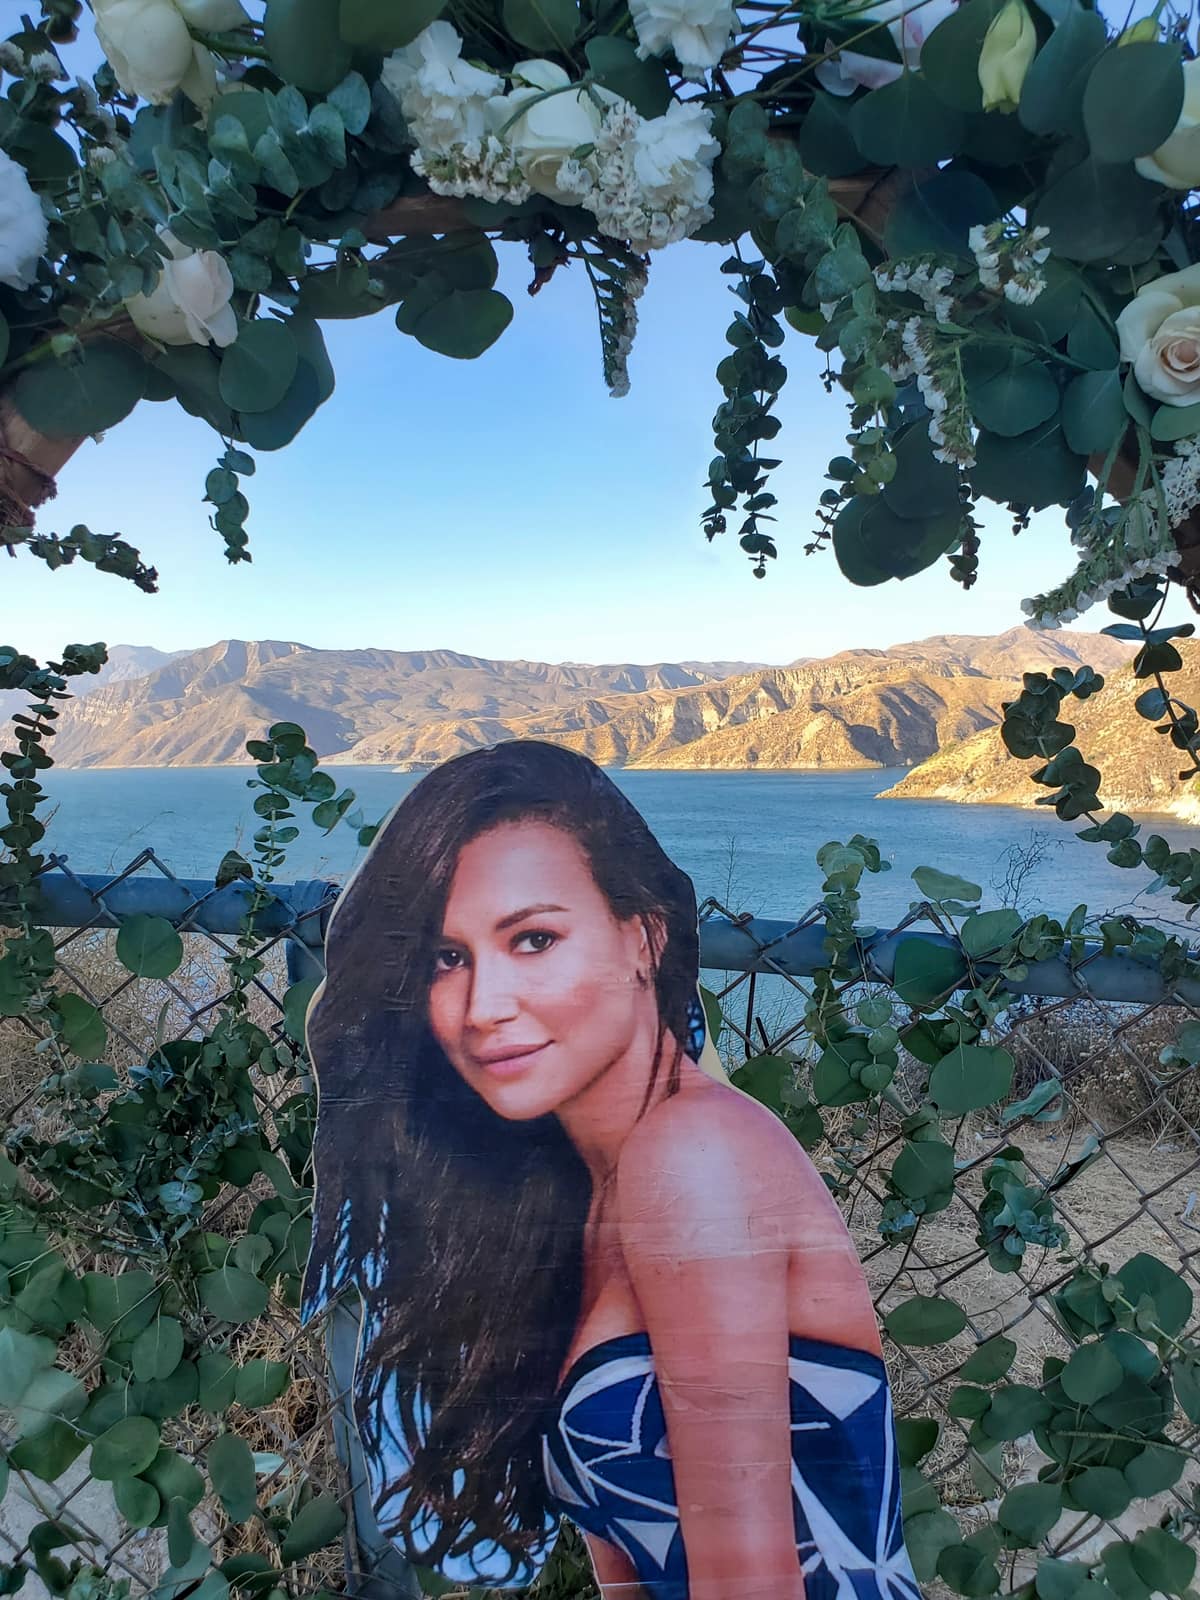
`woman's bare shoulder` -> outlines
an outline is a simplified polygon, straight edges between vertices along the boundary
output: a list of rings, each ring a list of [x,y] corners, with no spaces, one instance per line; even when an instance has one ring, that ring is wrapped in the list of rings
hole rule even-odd
[[[796,1229],[803,1215],[811,1217],[814,1204],[837,1211],[821,1177],[791,1133],[770,1112],[739,1091],[697,1072],[686,1073],[680,1090],[651,1108],[630,1134],[621,1153],[618,1174],[622,1211],[627,1215],[655,1211],[664,1221],[675,1211],[700,1224],[721,1219],[760,1226],[769,1221],[771,1231]]]

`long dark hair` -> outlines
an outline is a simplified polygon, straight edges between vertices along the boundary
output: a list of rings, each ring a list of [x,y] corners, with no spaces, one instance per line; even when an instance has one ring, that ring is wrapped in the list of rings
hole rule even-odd
[[[327,946],[328,978],[306,1027],[319,1087],[314,1235],[305,1286],[306,1317],[351,1285],[362,1295],[365,1317],[355,1384],[356,1411],[380,1527],[422,1566],[458,1559],[496,1583],[495,1559],[521,1574],[548,1532],[540,1441],[580,1310],[583,1232],[592,1189],[583,1162],[554,1116],[521,1123],[500,1118],[466,1085],[436,1044],[426,1021],[433,955],[455,866],[465,844],[501,823],[535,819],[562,829],[578,842],[615,917],[640,917],[650,937],[660,1041],[652,1072],[677,1083],[680,1050],[664,1051],[664,1040],[686,1042],[698,971],[696,907],[692,883],[667,857],[634,806],[591,760],[551,744],[519,740],[457,757],[424,777],[396,809],[337,906]]]

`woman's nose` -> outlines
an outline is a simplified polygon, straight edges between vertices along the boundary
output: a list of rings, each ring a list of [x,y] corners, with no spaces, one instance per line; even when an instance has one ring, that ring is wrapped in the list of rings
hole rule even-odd
[[[467,1016],[467,1026],[477,1029],[485,1029],[513,1019],[519,1008],[509,962],[483,959],[477,960],[473,969]]]

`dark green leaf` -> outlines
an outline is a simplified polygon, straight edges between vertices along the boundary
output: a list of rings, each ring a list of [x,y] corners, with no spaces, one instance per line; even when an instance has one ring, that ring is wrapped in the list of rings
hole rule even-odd
[[[1136,1308],[1143,1297],[1149,1297],[1153,1304],[1153,1317],[1156,1326],[1169,1336],[1179,1335],[1190,1319],[1193,1307],[1193,1294],[1185,1278],[1170,1269],[1164,1262],[1144,1252],[1134,1255],[1117,1273],[1123,1294]]]
[[[993,1105],[1007,1095],[1011,1086],[1014,1064],[1012,1056],[1000,1047],[975,1045],[958,1045],[935,1066],[929,1080],[928,1095],[943,1116],[956,1116]]]
[[[281,402],[295,377],[298,360],[297,346],[287,326],[273,319],[261,319],[242,325],[236,340],[223,353],[219,383],[221,397],[233,410],[245,413],[256,413],[270,410]]]
[[[1016,1539],[1022,1545],[1037,1546],[1058,1521],[1062,1511],[1062,1492],[1057,1485],[1046,1483],[1026,1483],[1011,1489],[1003,1499],[997,1513],[997,1520],[1001,1528]]]
[[[116,1423],[94,1441],[91,1451],[90,1470],[93,1477],[102,1480],[113,1480],[142,1473],[154,1460],[160,1448],[159,1426],[148,1417],[130,1416]]]
[[[183,1329],[178,1320],[168,1316],[159,1316],[134,1340],[131,1359],[135,1377],[141,1382],[160,1381],[170,1377],[182,1359],[184,1344]]]
[[[1009,439],[986,431],[980,433],[976,448],[977,463],[971,475],[977,493],[998,503],[1040,509],[1056,504],[1066,505],[1077,496],[1084,483],[1085,459],[1070,449],[1056,420],[1052,419],[1025,433]]]
[[[1089,1405],[1109,1394],[1119,1387],[1125,1376],[1121,1363],[1104,1341],[1098,1341],[1081,1347],[1074,1352],[1060,1375],[1060,1382],[1068,1398],[1081,1405]]]
[[[282,448],[294,439],[321,404],[321,383],[316,371],[309,361],[299,359],[293,379],[282,399],[268,410],[241,414],[241,431],[247,443],[258,450],[273,451]]]
[[[580,30],[580,15],[577,0],[502,0],[502,15],[505,29],[520,44],[539,55],[545,52],[566,53]]]
[[[352,63],[352,48],[340,36],[340,0],[268,0],[264,22],[265,41],[275,67],[283,80],[311,93],[326,94],[344,78]]]
[[[329,1495],[318,1495],[300,1510],[282,1540],[281,1555],[284,1562],[289,1563],[300,1560],[331,1543],[340,1536],[345,1524],[345,1514],[339,1503]]]
[[[947,874],[936,868],[927,866],[919,866],[912,871],[911,876],[924,897],[935,903],[950,901],[975,902],[982,897],[982,887],[957,875]]]
[[[226,1265],[215,1271],[203,1274],[196,1281],[202,1303],[208,1311],[221,1320],[239,1324],[253,1319],[265,1311],[269,1298],[267,1286],[249,1273],[235,1266]]]
[[[9,393],[16,408],[34,430],[54,439],[90,435],[112,427],[129,414],[145,392],[147,377],[146,364],[140,353],[128,344],[109,338],[99,338],[85,345],[83,350],[61,360],[47,359],[35,363],[21,372]]]
[[[290,1370],[286,1363],[255,1358],[242,1366],[237,1372],[235,1393],[238,1403],[251,1409],[257,1409],[272,1403],[286,1390],[291,1378]]]
[[[1196,1552],[1168,1531],[1160,1527],[1143,1529],[1135,1538],[1130,1552],[1133,1566],[1137,1574],[1149,1589],[1171,1595],[1183,1595],[1188,1589],[1196,1570]]]
[[[895,1424],[898,1452],[902,1468],[916,1466],[936,1445],[940,1430],[939,1422],[933,1417],[907,1417],[898,1419]]]
[[[897,946],[892,980],[898,996],[907,1005],[929,1008],[939,1004],[966,978],[966,967],[957,949],[932,944],[923,939],[902,938]]]
[[[891,1177],[894,1187],[903,1195],[912,1199],[927,1199],[953,1187],[955,1165],[953,1148],[940,1140],[926,1140],[909,1141],[893,1166]]]
[[[896,258],[929,253],[970,258],[968,238],[972,227],[994,221],[1000,209],[993,193],[980,177],[969,171],[947,168],[914,177],[911,185],[900,194],[885,223],[885,244],[889,254]],[[935,30],[939,34],[945,26],[970,7],[962,7]],[[994,0],[970,0],[990,7]],[[932,36],[923,53],[927,55]]]
[[[455,290],[426,307],[416,319],[411,331],[421,344],[437,353],[458,359],[475,359],[484,353],[508,327],[513,313],[511,304],[503,294],[493,289]]]
[[[894,1309],[883,1318],[883,1324],[888,1333],[899,1345],[922,1347],[943,1343],[953,1338],[965,1328],[967,1320],[965,1311],[956,1303],[945,1298],[920,1295],[910,1299]]]
[[[225,1433],[218,1436],[207,1449],[207,1468],[212,1485],[230,1519],[235,1523],[245,1522],[253,1515],[257,1507],[256,1479],[253,1455],[245,1440],[232,1433]]]
[[[642,117],[652,119],[663,114],[672,99],[666,67],[658,59],[639,60],[635,44],[630,40],[609,35],[596,35],[585,44],[585,55],[597,83],[630,102]]]
[[[1017,115],[1022,124],[1035,134],[1082,132],[1082,104],[1085,87],[1093,65],[1106,48],[1107,36],[1103,18],[1099,12],[1086,9],[1072,0],[1051,37],[1038,52],[1023,81]]]
[[[998,354],[989,346],[982,359],[970,360],[974,347],[968,343],[963,353],[969,405],[978,425],[1004,437],[1012,437],[1026,432],[1056,415],[1059,404],[1059,391],[1048,366],[1019,350],[1003,350]]]
[[[1172,442],[1178,439],[1192,437],[1200,431],[1200,403],[1181,406],[1161,404],[1152,416],[1150,430],[1152,438],[1161,442]]]
[[[1097,1466],[1087,1468],[1069,1480],[1068,1489],[1078,1508],[1103,1517],[1117,1517],[1128,1508],[1132,1498],[1132,1492],[1122,1472],[1113,1467]]]
[[[1084,126],[1094,160],[1116,164],[1153,152],[1173,133],[1184,102],[1184,79],[1179,44],[1136,40],[1101,53],[1088,76],[1082,104]]]
[[[116,941],[117,958],[125,968],[136,976],[160,979],[169,977],[177,970],[183,959],[183,945],[181,937],[169,921],[162,917],[138,913],[123,919]]]
[[[440,16],[445,7],[445,0],[340,0],[339,27],[341,38],[348,43],[374,52],[387,53],[410,44],[428,25]]]
[[[921,1583],[931,1583],[937,1576],[938,1564],[944,1550],[961,1542],[961,1532],[957,1523],[950,1513],[940,1508],[911,1516],[904,1523],[904,1542],[916,1576]]]
[[[1106,452],[1128,426],[1120,373],[1114,370],[1085,372],[1073,379],[1064,392],[1061,411],[1063,432],[1068,446],[1082,456]],[[1200,414],[1196,425],[1200,429]]]
[[[1010,1369],[1017,1353],[1017,1345],[1014,1341],[1002,1335],[996,1335],[981,1344],[962,1367],[960,1375],[964,1381],[979,1384],[988,1384],[1003,1378]]]
[[[1130,165],[1104,165],[1089,160],[1064,172],[1043,194],[1034,211],[1031,222],[1049,228],[1048,244],[1056,254],[1081,262],[1100,261],[1146,243],[1153,244],[1163,231],[1159,215],[1161,188],[1136,174]]]
[[[936,25],[921,48],[920,71],[937,96],[947,104],[963,112],[979,112],[982,108],[982,94],[978,73],[978,64],[985,35],[990,24],[1001,8],[1003,0],[968,0]],[[988,217],[977,220],[989,221],[996,217],[995,211]]]
[[[868,159],[883,166],[917,168],[931,165],[958,152],[966,132],[962,114],[937,97],[922,76],[908,71],[890,83],[871,91],[855,102],[850,118],[855,144]]]

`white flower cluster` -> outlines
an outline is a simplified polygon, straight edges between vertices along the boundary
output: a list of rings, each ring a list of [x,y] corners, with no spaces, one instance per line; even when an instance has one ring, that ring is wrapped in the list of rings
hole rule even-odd
[[[1000,290],[1010,302],[1020,305],[1034,304],[1046,286],[1046,278],[1040,269],[1052,252],[1042,242],[1048,235],[1049,229],[1041,225],[1030,229],[1010,226],[1001,220],[987,225],[975,225],[969,232],[968,242],[977,264],[981,287]]]
[[[875,269],[874,277],[877,287],[883,292],[906,293],[914,295],[937,322],[948,322],[953,316],[954,299],[946,292],[953,286],[955,274],[951,267],[928,260],[917,259],[890,262]]]
[[[411,163],[437,193],[519,203],[535,191],[558,203],[582,205],[593,212],[602,230],[640,253],[688,236],[711,217],[712,163],[720,149],[711,132],[711,113],[703,106],[672,102],[664,116],[644,120],[630,104],[608,91],[572,82],[561,66],[541,60],[520,63],[511,71],[512,87],[506,94],[502,77],[462,60],[462,39],[450,23],[439,20],[385,62],[381,81],[397,100],[417,148]]]
[[[1142,577],[1161,574],[1178,561],[1178,552],[1166,520],[1160,515],[1153,491],[1147,491],[1127,506],[1122,516],[1115,524],[1086,524],[1078,532],[1087,549],[1074,574],[1048,593],[1020,602],[1030,628],[1049,632],[1077,619],[1091,607],[1104,601],[1113,593]]]
[[[4,152],[0,150],[0,282],[17,290],[27,289],[35,282],[39,261],[47,249],[48,227],[39,198],[31,188],[24,168]]]
[[[928,429],[936,460],[966,468],[975,464],[971,418],[954,343],[939,342],[935,323],[913,315],[902,322],[896,319],[887,320],[881,354],[881,365],[897,383],[913,379],[930,413]]]
[[[1161,482],[1166,504],[1167,518],[1172,529],[1178,527],[1200,503],[1200,436],[1175,442],[1175,457],[1165,465],[1162,471]]]
[[[627,241],[633,250],[640,253],[678,242],[711,218],[712,179],[711,165],[720,147],[711,135],[711,115],[705,107],[672,102],[663,116],[646,121],[627,102],[619,101],[604,112],[592,154],[584,159],[570,158],[560,169],[559,185],[595,215],[602,231],[610,237]]]
[[[702,82],[705,73],[719,63],[728,45],[735,21],[733,0],[631,0],[630,9],[639,42],[638,55],[643,59],[673,50],[685,78]]]

